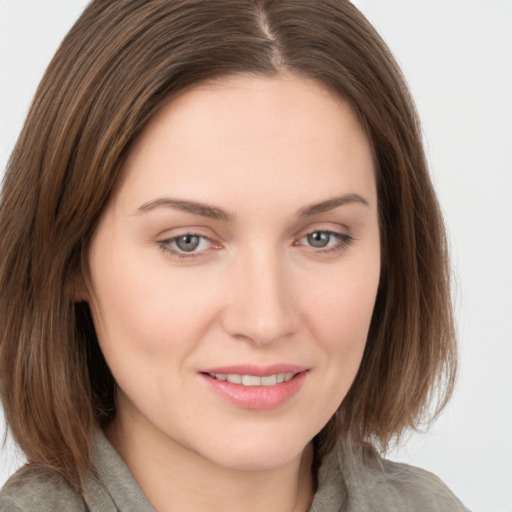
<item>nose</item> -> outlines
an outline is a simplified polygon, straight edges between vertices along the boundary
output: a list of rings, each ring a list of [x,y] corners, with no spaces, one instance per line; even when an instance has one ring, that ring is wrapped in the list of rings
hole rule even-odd
[[[233,337],[249,340],[259,346],[272,344],[290,336],[298,329],[298,313],[293,288],[291,272],[281,257],[273,251],[254,250],[247,253],[246,257],[239,257],[230,270],[230,290],[228,304],[223,313],[223,319],[224,329]]]

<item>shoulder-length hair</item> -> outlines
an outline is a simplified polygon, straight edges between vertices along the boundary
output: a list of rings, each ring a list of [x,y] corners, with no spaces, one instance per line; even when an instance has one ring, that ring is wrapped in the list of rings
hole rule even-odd
[[[131,146],[152,117],[171,97],[205,80],[241,73],[275,76],[285,72],[317,80],[351,105],[366,131],[374,152],[378,193],[382,252],[381,278],[366,348],[357,377],[339,410],[316,439],[317,454],[325,453],[339,435],[383,449],[406,429],[417,427],[428,412],[438,413],[450,395],[454,379],[456,358],[446,243],[441,212],[428,174],[417,116],[401,72],[385,44],[365,18],[348,0],[93,0],[65,38],[43,78],[7,168],[0,204],[0,390],[9,429],[29,460],[54,468],[79,489],[89,468],[94,428],[108,425],[115,415],[115,382],[101,354],[87,304],[75,302],[77,283],[87,279],[87,252],[93,232],[116,183]]]

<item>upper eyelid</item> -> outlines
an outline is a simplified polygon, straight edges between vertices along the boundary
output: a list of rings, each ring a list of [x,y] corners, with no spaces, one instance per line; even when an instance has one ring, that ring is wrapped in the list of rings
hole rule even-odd
[[[169,244],[176,241],[178,239],[185,236],[195,236],[208,241],[211,244],[215,244],[214,239],[206,235],[200,234],[201,233],[189,232],[183,232],[183,233],[169,237],[167,237],[157,241],[159,245]],[[175,248],[177,249],[172,249],[179,253],[179,249]]]
[[[354,236],[348,233],[345,233],[333,230],[326,230],[319,229],[311,231],[305,233],[299,237],[297,237],[297,240],[300,240],[312,234],[317,233],[326,233],[331,235],[335,237],[339,241],[343,244],[343,243],[347,243],[351,242],[355,240]]]
[[[180,238],[184,236],[195,236],[206,239],[211,240],[213,240],[211,236],[200,233],[193,231],[182,231],[184,232],[175,235],[163,237],[161,241],[167,241],[174,240]]]
[[[346,234],[339,230],[325,227],[321,227],[319,228],[315,228],[307,229],[304,231],[302,236],[306,236],[309,234],[320,232],[325,233],[342,234]]]
[[[182,228],[173,228],[162,230],[156,237],[157,241],[167,241],[182,237],[188,235],[201,237],[210,240],[214,240],[219,237],[213,234],[209,233],[205,233],[204,231],[212,231],[204,227],[186,227]]]
[[[348,227],[344,226],[342,230],[341,225],[339,229],[331,227],[321,226],[319,227],[313,227],[309,229],[304,229],[300,231],[294,238],[298,239],[302,238],[311,234],[320,232],[323,233],[330,233],[336,235],[352,237],[351,231]]]

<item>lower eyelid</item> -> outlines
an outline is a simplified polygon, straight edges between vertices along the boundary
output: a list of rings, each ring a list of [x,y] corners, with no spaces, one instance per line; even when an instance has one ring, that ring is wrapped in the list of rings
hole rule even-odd
[[[185,232],[174,236],[157,241],[157,244],[162,251],[170,255],[179,259],[191,259],[205,257],[211,251],[209,250],[219,248],[219,244],[206,235],[192,232]],[[198,237],[209,244],[207,248],[196,251],[187,252],[179,249],[175,244],[178,239],[185,236],[191,236]]]
[[[306,233],[299,238],[299,241],[313,234],[318,233],[324,233],[329,235],[339,241],[340,244],[346,245],[352,242],[354,239],[352,236],[346,233],[343,233],[336,231],[325,229],[318,229]]]

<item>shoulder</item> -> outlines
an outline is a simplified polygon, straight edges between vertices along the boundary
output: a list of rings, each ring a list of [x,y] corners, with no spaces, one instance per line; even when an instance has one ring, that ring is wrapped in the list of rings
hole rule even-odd
[[[75,492],[63,477],[49,470],[33,465],[26,465],[11,477],[0,492],[0,512],[53,512],[57,511],[76,512],[86,512],[86,507],[79,494]]]
[[[327,456],[319,472],[319,484],[337,479],[336,486],[343,489],[343,500],[347,512],[363,510],[370,512],[408,512],[412,511],[431,512],[470,512],[442,481],[432,473],[416,467],[383,459],[372,447],[339,446]],[[324,511],[321,506],[314,510]]]
[[[404,505],[411,510],[415,510],[443,512],[470,512],[441,479],[432,473],[423,469],[406,464],[381,459],[382,471],[387,486],[393,489],[400,498]]]

